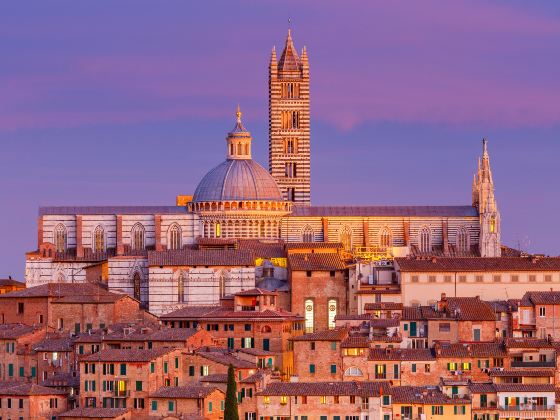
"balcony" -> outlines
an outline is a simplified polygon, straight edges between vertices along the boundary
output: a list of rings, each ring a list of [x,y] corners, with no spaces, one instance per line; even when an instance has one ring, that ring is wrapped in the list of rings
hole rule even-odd
[[[130,390],[115,390],[114,392],[114,396],[118,398],[125,398],[130,397]]]
[[[555,405],[539,405],[523,404],[525,405],[505,406],[498,406],[499,410],[503,412],[500,413],[500,417],[507,418],[529,419],[540,418],[554,418],[555,414]]]

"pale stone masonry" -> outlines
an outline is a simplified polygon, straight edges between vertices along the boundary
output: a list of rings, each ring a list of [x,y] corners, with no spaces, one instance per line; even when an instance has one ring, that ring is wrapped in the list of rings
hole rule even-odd
[[[310,205],[311,201],[310,180],[310,92],[309,63],[305,46],[300,57],[295,48],[289,31],[285,46],[278,62],[273,48],[269,68],[269,170],[276,181],[282,192],[284,199],[299,204]]]

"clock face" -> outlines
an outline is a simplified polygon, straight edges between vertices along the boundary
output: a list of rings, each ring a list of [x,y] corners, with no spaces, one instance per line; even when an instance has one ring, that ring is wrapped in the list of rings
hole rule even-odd
[[[307,305],[306,307],[306,311],[311,312],[313,310],[312,305]]]
[[[336,305],[332,304],[334,305],[330,305],[329,307],[329,311],[334,312],[336,311]]]

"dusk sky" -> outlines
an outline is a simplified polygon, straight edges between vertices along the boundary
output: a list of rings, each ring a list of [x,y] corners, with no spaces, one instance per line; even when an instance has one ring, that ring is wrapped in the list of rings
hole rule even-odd
[[[2,200],[0,224],[0,277],[24,278],[25,253],[37,247],[37,212],[40,205],[174,204],[176,194],[192,194],[203,174],[225,159],[225,135],[234,125],[236,104],[240,104],[245,125],[254,135],[254,158],[267,167],[268,115],[267,68],[273,44],[281,51],[285,41],[289,17],[296,48],[308,47],[311,77],[312,200],[314,204],[434,205],[471,204],[471,185],[483,136],[488,138],[498,203],[502,216],[502,243],[549,255],[560,255],[560,1],[341,1],[124,1],[35,1],[0,2],[0,196]]]

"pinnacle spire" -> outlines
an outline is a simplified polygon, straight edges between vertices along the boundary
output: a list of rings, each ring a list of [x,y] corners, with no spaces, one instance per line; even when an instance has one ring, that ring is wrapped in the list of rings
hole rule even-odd
[[[278,65],[279,70],[290,71],[296,71],[300,70],[300,60],[296,49],[295,49],[291,34],[291,29],[288,29],[288,34],[286,40],[284,49],[280,57]]]

